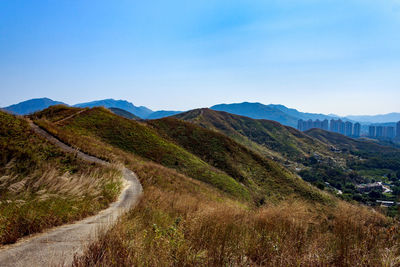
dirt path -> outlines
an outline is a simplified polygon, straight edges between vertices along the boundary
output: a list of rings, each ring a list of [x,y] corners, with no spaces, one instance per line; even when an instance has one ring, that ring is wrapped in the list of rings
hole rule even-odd
[[[68,120],[84,112],[85,111],[87,111],[87,109],[83,109],[83,110],[77,112],[69,116],[55,122],[53,123],[58,124],[59,124],[64,121]]]
[[[72,262],[74,254],[79,254],[83,252],[83,248],[91,241],[95,241],[97,230],[108,227],[115,222],[120,215],[136,204],[142,192],[142,187],[135,173],[125,168],[123,168],[123,175],[126,185],[120,195],[118,200],[110,205],[110,207],[100,212],[96,215],[75,223],[61,226],[49,230],[44,233],[38,234],[22,239],[15,244],[4,247],[0,249],[0,266],[70,266]],[[67,152],[76,153],[78,157],[86,161],[107,165],[108,163],[97,158],[87,155],[72,148],[61,142],[31,122],[31,125],[35,132],[44,137]]]

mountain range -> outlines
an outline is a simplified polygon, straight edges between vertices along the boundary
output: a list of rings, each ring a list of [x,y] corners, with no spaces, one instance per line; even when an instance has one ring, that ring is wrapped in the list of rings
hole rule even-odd
[[[222,104],[215,105],[209,108],[218,111],[224,111],[233,114],[244,116],[255,119],[264,119],[276,121],[287,126],[296,127],[299,119],[307,120],[310,119],[314,120],[318,119],[320,120],[338,118],[338,116],[303,112],[281,105],[272,104],[266,105],[259,103],[242,102],[244,103]],[[164,110],[154,111],[144,106],[136,106],[130,102],[123,100],[105,99],[71,105],[74,107],[93,107],[102,106],[108,108],[117,108],[128,112],[142,119],[157,119],[176,115],[184,111],[172,111]],[[52,106],[61,104],[68,105],[59,101],[54,101],[48,98],[38,98],[29,100],[3,108],[5,110],[12,113],[20,115],[26,115]],[[363,124],[382,123],[387,123],[400,121],[400,113],[388,113],[390,114],[379,115],[353,116],[341,117],[342,120],[357,121]]]

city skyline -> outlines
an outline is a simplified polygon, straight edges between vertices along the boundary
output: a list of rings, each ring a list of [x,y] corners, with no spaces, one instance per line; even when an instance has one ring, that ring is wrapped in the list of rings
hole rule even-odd
[[[353,123],[349,121],[344,121],[340,119],[332,119],[330,120],[326,119],[321,121],[320,119],[314,120],[310,119],[306,120],[299,119],[297,129],[301,131],[306,131],[315,128],[324,129],[322,130],[329,131],[339,133],[345,135],[349,137],[361,137],[361,125],[359,122]]]
[[[400,139],[400,121],[396,122],[396,126],[370,125],[368,127],[368,132],[362,133],[361,128],[361,124],[358,122],[354,123],[347,120],[337,119],[314,120],[310,119],[306,120],[300,119],[298,122],[297,129],[301,131],[305,131],[309,130],[313,128],[317,128],[322,129],[326,131],[336,132],[349,137],[360,137],[362,136],[380,139]]]
[[[286,1],[203,1],[189,4],[185,1],[153,2],[125,1],[121,2],[97,1],[77,1],[35,2],[25,1],[1,1],[0,6],[0,86],[2,92],[0,106],[4,107],[30,98],[47,97],[68,103],[76,103],[108,98],[123,99],[154,109],[181,110],[210,106],[220,103],[254,102],[282,104],[306,112],[341,115],[378,114],[398,112],[400,56],[399,16],[400,6],[398,1]]]

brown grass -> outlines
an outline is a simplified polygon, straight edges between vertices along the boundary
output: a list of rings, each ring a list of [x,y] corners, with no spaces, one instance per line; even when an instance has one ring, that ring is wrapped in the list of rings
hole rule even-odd
[[[78,159],[73,154],[64,152],[34,132],[24,118],[0,112],[0,240],[0,244],[13,243],[20,237],[41,231],[47,228],[80,219],[107,207],[109,203],[115,200],[121,189],[121,179],[122,174],[118,166],[106,167],[88,163]]]
[[[375,212],[368,208],[340,202],[335,208],[311,205],[303,201],[289,200],[278,205],[270,204],[258,209],[252,208],[224,197],[216,191],[200,183],[195,188],[192,180],[155,164],[145,164],[142,171],[148,171],[148,176],[143,172],[144,178],[149,178],[157,182],[147,185],[143,198],[137,208],[131,211],[111,230],[102,234],[99,240],[90,245],[84,256],[75,258],[74,266],[235,266],[396,266],[400,265],[398,241],[398,225],[379,213]]]
[[[67,131],[58,129],[42,120],[42,125],[64,140],[91,154],[104,157],[111,161],[123,162],[126,166],[137,173],[144,187],[144,195],[138,206],[127,214],[110,230],[101,234],[99,240],[91,244],[83,256],[75,258],[74,266],[310,266],[400,266],[399,233],[399,224],[369,208],[338,201],[332,206],[320,205],[288,198],[278,204],[268,203],[259,209],[248,203],[235,200],[212,187],[154,163],[148,162],[87,136],[83,138]]]
[[[55,166],[51,164],[46,165],[31,171],[28,176],[20,177],[19,175],[11,173],[0,177],[0,189],[3,193],[0,199],[0,244],[14,243],[19,238],[23,236],[42,231],[47,228],[78,220],[94,214],[98,211],[107,207],[109,203],[115,200],[119,193],[121,188],[121,172],[117,167],[107,168],[95,166],[74,174],[67,172],[60,175],[59,169]]]

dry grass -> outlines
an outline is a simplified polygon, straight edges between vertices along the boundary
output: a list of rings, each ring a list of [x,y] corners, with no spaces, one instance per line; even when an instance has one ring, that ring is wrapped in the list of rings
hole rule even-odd
[[[14,243],[19,237],[42,231],[47,228],[78,220],[94,214],[98,211],[107,207],[109,203],[116,199],[120,191],[122,185],[121,180],[121,171],[115,167],[106,168],[99,166],[94,166],[80,172],[73,174],[66,172],[60,175],[59,169],[52,164],[48,164],[30,172],[28,176],[19,177],[19,175],[10,173],[0,177],[0,189],[3,193],[0,199],[0,244]]]
[[[338,201],[332,206],[314,204],[288,198],[278,204],[267,203],[259,209],[248,203],[235,200],[212,187],[157,164],[148,162],[87,136],[83,138],[70,132],[56,128],[42,120],[42,125],[64,140],[91,154],[104,157],[111,161],[123,162],[126,166],[137,173],[144,187],[144,195],[138,206],[127,214],[110,230],[101,234],[99,240],[91,244],[83,256],[75,258],[74,266],[310,266],[400,266],[399,233],[398,223],[369,208]]]
[[[44,194],[55,194],[66,195],[79,198],[84,196],[101,197],[105,183],[118,181],[118,177],[121,177],[120,166],[115,166],[108,168],[98,166],[86,169],[81,172],[73,174],[66,172],[60,175],[60,170],[56,168],[51,164],[47,164],[39,169],[31,171],[29,175],[21,177],[17,175],[8,174],[0,177],[0,189],[7,192],[10,196],[12,195],[16,197],[26,194],[32,194],[40,196],[42,199]],[[12,160],[7,167],[13,164]]]
[[[213,189],[200,183],[194,186],[197,182],[155,164],[144,164],[142,168],[142,178],[153,181],[146,186],[144,195],[138,207],[130,212],[110,231],[103,233],[98,241],[91,244],[83,257],[77,257],[73,266],[299,266],[400,266],[398,242],[399,238],[398,225],[383,215],[368,208],[341,202],[335,207],[316,206],[306,202],[290,200],[277,204],[270,204],[258,209],[253,208],[226,198]]]

